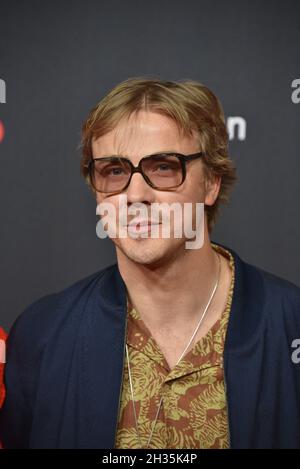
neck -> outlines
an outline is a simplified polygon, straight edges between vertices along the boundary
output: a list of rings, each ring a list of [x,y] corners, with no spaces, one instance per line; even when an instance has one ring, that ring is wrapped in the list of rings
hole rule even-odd
[[[148,326],[156,329],[170,326],[177,328],[183,326],[188,322],[197,320],[200,311],[205,308],[217,280],[219,269],[219,262],[216,254],[210,243],[207,232],[204,237],[204,243],[201,249],[193,250],[184,249],[170,261],[155,266],[134,262],[126,256],[117,247],[117,257],[119,270],[126,286],[130,305],[139,311],[140,315]],[[211,306],[216,306],[218,298],[217,291]]]

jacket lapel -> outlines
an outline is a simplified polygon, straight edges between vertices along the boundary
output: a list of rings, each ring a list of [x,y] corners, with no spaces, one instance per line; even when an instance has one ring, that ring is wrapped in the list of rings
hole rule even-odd
[[[79,446],[85,448],[113,448],[114,446],[118,416],[119,400],[121,392],[124,354],[126,319],[126,288],[116,264],[106,270],[88,304],[85,311],[85,317],[83,322],[82,341],[83,352],[82,372],[80,378],[82,382],[80,387],[83,391],[80,397],[81,402],[79,419],[81,423],[79,439]]]
[[[235,283],[229,320],[224,349],[224,376],[227,399],[230,439],[230,448],[248,448],[254,445],[256,428],[257,404],[260,400],[259,394],[261,390],[261,378],[264,350],[263,340],[261,340],[265,302],[265,295],[263,278],[260,270],[245,262],[232,250],[226,247],[233,254],[235,266]]]
[[[81,334],[84,359],[82,363],[81,384],[79,388],[84,390],[80,397],[81,402],[79,419],[82,423],[78,443],[79,447],[110,448],[114,447],[118,419],[119,401],[121,393],[126,329],[126,288],[116,263],[104,272],[94,293],[90,297],[84,313],[83,329]],[[259,270],[246,263],[230,248],[223,246],[232,253],[235,263],[235,284],[233,294],[231,311],[225,343],[224,362],[231,442],[231,447],[242,447],[251,440],[250,431],[255,412],[254,406],[258,396],[250,396],[251,391],[258,390],[260,385],[248,387],[249,378],[258,379],[257,369],[251,369],[253,353],[260,328],[264,298],[263,282]],[[249,394],[249,399],[241,399],[241,393]]]

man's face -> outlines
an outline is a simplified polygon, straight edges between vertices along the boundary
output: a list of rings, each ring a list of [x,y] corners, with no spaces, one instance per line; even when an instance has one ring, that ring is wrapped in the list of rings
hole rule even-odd
[[[165,152],[174,152],[187,155],[199,152],[199,145],[195,134],[191,136],[182,136],[175,122],[166,116],[151,111],[141,111],[131,115],[129,119],[121,121],[113,130],[94,141],[92,145],[93,157],[97,158],[107,156],[124,156],[131,160],[134,166],[137,166],[141,158],[148,155]],[[143,203],[148,207],[149,219],[151,218],[150,210],[153,203],[181,203],[179,204],[200,202],[211,205],[215,202],[219,188],[219,180],[207,186],[204,182],[204,172],[203,163],[201,158],[188,162],[186,166],[187,171],[186,178],[182,185],[170,191],[156,190],[149,186],[140,173],[134,173],[127,189],[121,193],[127,195],[127,208],[132,207],[136,204]],[[171,235],[168,239],[161,236],[157,239],[149,237],[143,237],[133,238],[129,236],[125,238],[111,238],[116,246],[118,255],[123,255],[137,263],[158,265],[179,255],[185,248],[186,237],[178,238],[173,237],[171,227]],[[118,220],[118,213],[120,194],[113,195],[96,192],[97,205],[108,201],[115,206]],[[134,217],[128,214],[128,223]]]

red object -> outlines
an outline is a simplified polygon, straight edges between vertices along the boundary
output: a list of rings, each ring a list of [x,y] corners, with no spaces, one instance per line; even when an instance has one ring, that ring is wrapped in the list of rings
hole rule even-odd
[[[5,132],[5,130],[3,122],[0,119],[0,143],[4,140]]]
[[[5,357],[5,341],[7,336],[3,329],[1,327],[0,330],[0,408],[1,408],[4,401],[5,395],[5,390],[3,380],[4,367]]]
[[[5,391],[3,379],[4,370],[5,356],[5,343],[7,336],[3,329],[1,327],[0,330],[0,410],[1,408],[5,398]],[[0,449],[2,448],[1,441],[0,443]]]

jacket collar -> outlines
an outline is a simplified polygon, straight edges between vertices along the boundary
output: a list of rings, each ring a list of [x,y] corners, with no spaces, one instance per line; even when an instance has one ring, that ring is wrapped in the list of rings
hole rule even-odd
[[[115,264],[102,271],[94,285],[97,289],[90,297],[85,310],[84,333],[85,344],[83,345],[87,359],[91,361],[86,365],[85,378],[89,382],[84,384],[84,399],[83,412],[81,418],[86,421],[79,438],[81,447],[96,447],[109,448],[114,447],[122,387],[123,369],[125,356],[124,349],[126,337],[126,326],[127,306],[126,287],[116,263]],[[235,268],[235,280],[232,303],[224,349],[225,369],[228,355],[232,357],[253,342],[259,330],[264,302],[264,294],[262,276],[259,270],[243,261],[231,248],[218,244],[230,251],[234,258]],[[87,428],[93,429],[93,425],[97,427],[97,431],[87,431]],[[96,362],[90,357],[99,357]]]
[[[235,280],[233,292],[231,311],[229,321],[225,347],[231,351],[244,346],[247,342],[252,340],[259,329],[258,326],[262,318],[262,312],[265,299],[264,290],[261,272],[259,269],[243,261],[237,253],[232,249],[222,244],[214,242],[212,242],[230,251],[234,259],[235,269]],[[117,264],[113,264],[103,277],[100,285],[101,293],[100,298],[108,304],[112,310],[119,312],[124,321],[125,318],[127,302],[126,295],[126,286],[119,271]]]

